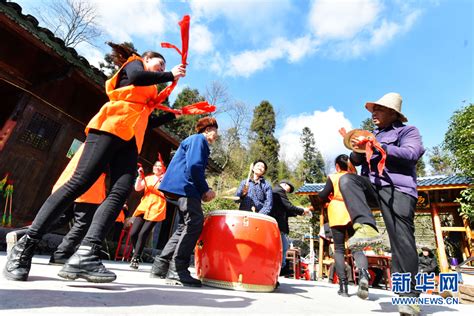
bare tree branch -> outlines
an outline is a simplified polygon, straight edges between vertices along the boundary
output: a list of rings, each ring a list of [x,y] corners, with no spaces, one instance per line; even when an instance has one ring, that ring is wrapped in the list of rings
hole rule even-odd
[[[74,47],[83,42],[88,43],[94,46],[94,41],[103,34],[97,22],[99,17],[97,10],[93,3],[85,0],[54,0],[49,2],[45,7],[40,10],[36,10],[39,18],[55,35],[63,40],[68,47]]]

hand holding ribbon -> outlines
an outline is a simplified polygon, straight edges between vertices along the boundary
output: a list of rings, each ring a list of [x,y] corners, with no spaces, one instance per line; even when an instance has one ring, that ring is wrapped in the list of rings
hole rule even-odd
[[[378,164],[377,163],[378,174],[381,176],[383,172],[385,165],[386,158],[386,154],[385,150],[381,147],[380,143],[375,140],[377,139],[371,138],[365,138],[363,139],[358,141],[357,144],[360,148],[360,146],[365,144],[366,155],[366,159],[370,170],[371,166],[370,163],[373,153],[373,149],[374,147],[380,152],[381,158]]]

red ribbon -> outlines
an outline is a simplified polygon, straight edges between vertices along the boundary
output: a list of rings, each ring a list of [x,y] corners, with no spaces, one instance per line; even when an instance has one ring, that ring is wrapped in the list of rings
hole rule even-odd
[[[151,105],[158,109],[169,112],[177,114],[188,114],[193,115],[210,113],[215,111],[216,107],[205,102],[200,102],[183,107],[180,109],[172,109],[161,104],[166,100],[177,85],[178,80],[175,80],[172,84],[168,86],[159,93],[156,98],[153,99],[149,105]],[[171,48],[176,50],[181,56],[181,63],[186,66],[187,65],[187,61],[189,42],[190,15],[185,15],[182,20],[178,23],[181,30],[181,34],[182,46],[181,50],[176,46],[172,44],[168,43],[161,43],[162,48]]]
[[[185,106],[180,109],[176,109],[170,108],[161,104],[154,104],[153,102],[153,107],[157,109],[176,114],[185,115],[196,115],[210,113],[214,112],[216,110],[216,106],[212,105],[211,105],[206,101],[201,101],[203,102],[199,102],[189,105]],[[151,105],[150,102],[149,105]]]
[[[181,51],[178,47],[169,43],[161,43],[162,48],[173,48],[181,55],[182,59],[182,64],[187,66],[187,60],[189,41],[189,33],[190,19],[189,15],[185,15],[182,20],[178,23],[181,29],[182,47]],[[155,104],[161,105],[169,96],[176,86],[178,81],[178,79],[164,89],[156,96],[152,102]],[[166,110],[158,106],[154,107],[164,110]]]
[[[371,170],[371,166],[370,161],[372,157],[373,153],[373,147],[374,147],[380,152],[381,156],[381,158],[377,166],[379,176],[381,176],[383,172],[383,170],[385,166],[386,157],[386,153],[379,143],[374,139],[373,138],[367,139],[369,138],[365,138],[358,143],[358,145],[361,145],[366,144],[366,158],[369,168],[369,170]]]
[[[160,152],[158,152],[158,160],[161,164],[162,168],[161,166],[161,178],[162,178],[166,170],[166,168]],[[161,179],[160,180],[161,182]]]
[[[189,15],[185,15],[182,20],[178,23],[180,27],[181,31],[182,47],[181,51],[179,48],[172,44],[168,43],[161,43],[161,47],[166,48],[172,48],[174,49],[181,55],[182,59],[182,64],[186,66],[187,64],[187,59],[189,43],[189,35],[190,17]]]

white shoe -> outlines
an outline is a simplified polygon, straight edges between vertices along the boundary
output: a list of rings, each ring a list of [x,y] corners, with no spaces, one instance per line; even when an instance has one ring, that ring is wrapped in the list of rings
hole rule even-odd
[[[17,235],[16,231],[12,231],[6,234],[7,251],[7,255],[9,254],[11,249],[13,248],[16,243],[18,239],[18,235]]]

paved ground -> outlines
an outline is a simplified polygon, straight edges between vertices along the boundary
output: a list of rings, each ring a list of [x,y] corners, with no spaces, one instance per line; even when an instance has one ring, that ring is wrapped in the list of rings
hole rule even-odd
[[[351,285],[349,290],[352,295],[348,298],[338,297],[336,286],[320,281],[309,281],[280,278],[281,287],[272,293],[255,293],[226,290],[208,287],[196,288],[170,287],[161,280],[149,278],[150,264],[143,264],[138,271],[131,271],[127,264],[119,262],[106,262],[106,266],[116,273],[118,277],[115,282],[107,284],[94,284],[83,281],[66,281],[56,275],[60,267],[47,265],[48,257],[36,256],[34,260],[28,283],[8,281],[0,275],[0,315],[77,315],[81,314],[98,315],[213,315],[233,314],[254,315],[331,315],[335,314],[356,315],[398,315],[396,306],[391,305],[392,292],[384,290],[371,290],[369,300],[363,301],[354,295],[356,288]],[[424,306],[423,315],[473,315],[474,307],[467,305],[448,306]],[[4,252],[0,252],[0,269],[4,267],[6,256]]]

